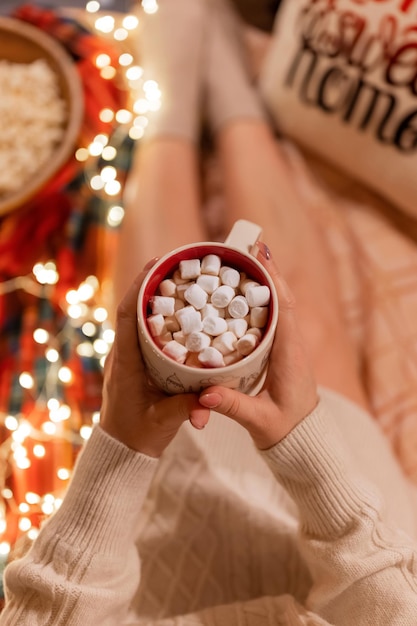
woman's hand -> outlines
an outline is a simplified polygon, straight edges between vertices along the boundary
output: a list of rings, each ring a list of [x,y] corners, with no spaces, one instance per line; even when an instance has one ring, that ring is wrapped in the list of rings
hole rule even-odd
[[[259,259],[271,276],[277,291],[279,306],[279,315],[275,339],[271,353],[267,377],[262,391],[254,398],[237,391],[218,386],[209,387],[200,394],[200,405],[213,409],[235,420],[247,429],[259,449],[267,449],[280,441],[304,418],[314,409],[318,401],[317,387],[297,325],[295,313],[295,301],[287,285],[270,258],[269,250],[263,244],[259,244],[260,250]]]
[[[188,418],[196,428],[203,428],[209,418],[209,410],[200,404],[197,395],[191,394],[168,396],[155,388],[149,381],[141,355],[138,342],[136,309],[138,292],[147,271],[143,271],[137,278],[118,307],[115,334],[115,341],[105,363],[103,390],[103,400],[100,423],[101,427],[109,434],[131,448],[153,457],[158,457],[174,437],[182,423]],[[150,262],[145,269],[152,267]]]

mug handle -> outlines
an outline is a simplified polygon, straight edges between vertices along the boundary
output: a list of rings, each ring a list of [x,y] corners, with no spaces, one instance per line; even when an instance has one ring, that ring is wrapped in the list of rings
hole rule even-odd
[[[247,254],[254,254],[256,253],[254,249],[257,242],[262,234],[262,229],[259,225],[243,219],[235,222],[224,243],[229,246],[236,248]]]

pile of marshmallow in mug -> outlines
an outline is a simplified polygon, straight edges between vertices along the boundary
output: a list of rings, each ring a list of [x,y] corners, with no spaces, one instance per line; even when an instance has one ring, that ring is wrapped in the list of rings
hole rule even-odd
[[[214,254],[209,254],[201,259],[181,260],[172,277],[162,280],[156,293],[150,300],[151,313],[147,318],[148,328],[156,343],[165,355],[179,363],[194,367],[223,367],[238,361],[252,352],[262,339],[263,330],[267,323],[269,311],[270,291],[269,287],[253,280],[236,269],[222,264],[221,258]]]

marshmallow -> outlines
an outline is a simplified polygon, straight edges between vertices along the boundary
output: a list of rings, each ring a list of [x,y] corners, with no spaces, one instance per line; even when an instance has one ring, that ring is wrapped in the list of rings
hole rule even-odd
[[[246,332],[248,328],[248,324],[246,319],[237,318],[239,319],[231,318],[227,318],[226,321],[228,330],[234,333],[238,339],[239,338],[242,337]]]
[[[244,356],[249,355],[256,348],[259,343],[258,338],[253,334],[246,334],[237,341],[236,346],[238,352]]]
[[[207,317],[224,317],[224,310],[216,307],[210,303],[207,303],[203,308],[201,311],[202,319],[204,319]]]
[[[197,283],[203,290],[209,294],[212,294],[214,290],[218,288],[220,284],[220,280],[218,276],[214,276],[205,274],[203,274],[197,278]]]
[[[191,352],[199,352],[205,348],[209,347],[211,342],[210,337],[206,334],[202,332],[191,332],[186,338],[185,345],[187,349]]]
[[[179,343],[185,346],[186,340],[186,336],[182,330],[180,330],[176,332],[173,332],[173,339]]]
[[[213,339],[212,346],[224,355],[233,352],[236,348],[237,337],[230,331],[226,331],[226,332],[218,336]]]
[[[180,330],[180,325],[177,318],[174,315],[165,317],[165,324],[166,330],[172,333]]]
[[[182,280],[181,275],[179,270],[176,270],[173,275],[172,278],[173,282],[174,281],[177,286],[184,283],[189,282],[189,279],[183,279]]]
[[[213,368],[218,367],[224,367],[224,362],[223,355],[216,349],[212,347],[209,347],[202,350],[198,355],[198,359],[205,367],[209,367]]]
[[[214,254],[210,254],[205,256],[202,260],[201,265],[201,271],[203,274],[207,274],[215,276],[219,275],[221,264],[221,260],[219,256]]]
[[[184,303],[185,299],[185,293],[188,288],[195,284],[193,281],[188,281],[177,285],[177,298],[183,301]]]
[[[250,312],[250,326],[257,328],[262,328],[266,325],[268,317],[268,307],[253,307]]]
[[[179,310],[180,309],[184,308],[185,304],[184,305],[184,301],[179,298],[175,298],[174,311],[175,312]]]
[[[195,331],[202,331],[202,325],[201,314],[197,311],[191,306],[187,306],[175,313],[175,314],[185,335]]]
[[[248,278],[242,280],[239,287],[242,294],[246,296],[246,292],[248,288],[253,287],[259,286],[261,285],[257,282]]]
[[[148,326],[150,334],[154,337],[158,336],[162,334],[165,328],[165,317],[161,314],[157,314],[155,315],[150,315],[147,319]]]
[[[188,260],[184,260],[179,262],[179,268],[181,279],[185,280],[189,280],[197,278],[201,273],[201,264],[199,259],[190,259]]]
[[[211,296],[211,303],[215,306],[219,308],[224,308],[228,306],[235,295],[235,290],[230,286],[226,285],[222,285],[214,291]]]
[[[239,296],[234,297],[228,306],[228,311],[229,315],[233,318],[244,318],[248,314],[249,310],[249,306],[247,301],[245,297],[241,295],[237,295]]]
[[[179,343],[174,340],[170,341],[163,347],[162,352],[174,360],[178,363],[183,364],[185,361],[188,351],[185,346]]]
[[[254,327],[248,329],[247,334],[251,334],[255,335],[258,339],[259,340],[262,338],[263,334],[263,333],[260,328]]]
[[[155,342],[157,343],[158,347],[163,348],[168,342],[172,341],[173,337],[171,332],[164,332],[164,333],[154,338]]]
[[[231,365],[243,359],[243,355],[241,354],[236,350],[232,352],[223,356],[224,361],[225,365]]]
[[[238,288],[240,281],[240,272],[233,268],[227,266],[223,266],[220,270],[220,277],[223,285],[227,285],[233,288]]]
[[[159,291],[162,296],[171,297],[175,297],[176,293],[176,285],[173,279],[165,279],[160,283],[159,287]]]
[[[251,308],[255,307],[259,307],[268,305],[270,300],[270,290],[268,286],[264,285],[260,285],[258,286],[249,286],[246,291],[245,295],[248,303]]]
[[[210,254],[201,259],[192,259],[181,261],[178,269],[174,271],[172,277],[162,280],[154,297],[150,299],[151,314],[147,318],[148,328],[156,343],[165,354],[179,363],[195,367],[221,367],[235,363],[251,353],[262,339],[269,312],[268,306],[271,296],[269,287],[253,280],[244,273],[228,266],[222,266],[220,256]]]
[[[197,368],[201,368],[202,366],[198,358],[198,354],[195,352],[189,352],[187,356],[185,361],[185,365],[190,367]]]
[[[159,296],[155,295],[150,301],[151,308],[152,310],[152,314],[161,314],[164,316],[170,316],[174,314],[175,303],[175,299],[171,297]]]
[[[203,289],[196,283],[192,283],[186,290],[184,293],[184,299],[196,309],[199,310],[203,308],[206,304],[208,299],[208,293]]]
[[[213,336],[217,336],[227,331],[227,323],[225,319],[221,317],[212,317],[210,316],[203,319],[202,324],[203,331],[209,335]]]

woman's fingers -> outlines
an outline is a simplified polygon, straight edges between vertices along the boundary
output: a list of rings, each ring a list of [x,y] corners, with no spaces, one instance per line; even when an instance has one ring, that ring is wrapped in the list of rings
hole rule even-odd
[[[260,253],[257,257],[268,272],[274,284],[277,293],[279,310],[278,320],[274,343],[271,351],[269,367],[276,367],[285,372],[287,368],[291,369],[291,361],[294,355],[294,351],[298,352],[302,344],[302,340],[297,323],[296,316],[296,303],[294,295],[272,259],[268,248],[262,243],[258,243]]]
[[[199,401],[202,406],[212,409],[234,420],[246,429],[252,437],[257,447],[261,449],[266,449],[278,442],[282,437],[281,431],[280,414],[278,407],[270,399],[267,393],[262,393],[256,397],[252,397],[232,389],[216,386],[207,389],[201,393]]]
[[[297,322],[296,305],[295,297],[273,261],[269,254],[265,254],[261,243],[259,259],[269,273],[274,283],[278,295],[279,311],[277,328],[269,362],[267,386],[272,397],[280,403],[281,410],[289,408],[296,415],[306,416],[314,407],[317,402],[317,386],[305,344]]]
[[[115,340],[105,364],[101,426],[111,435],[129,447],[151,456],[158,457],[175,436],[183,421],[190,420],[194,427],[201,429],[207,424],[211,412],[199,403],[197,394],[187,394],[167,396],[158,389],[148,384],[148,374],[143,363],[139,346],[137,327],[137,297],[147,271],[142,271],[137,277],[119,305],[117,312]],[[154,259],[144,269],[148,270],[155,263]]]
[[[198,402],[198,397],[194,394],[178,394],[165,397],[148,409],[145,419],[141,420],[134,432],[130,437],[133,442],[133,447],[150,456],[159,457],[175,436],[183,422],[190,420],[194,428],[203,429],[210,417],[210,411]]]
[[[260,242],[258,258],[270,275],[276,288],[279,304],[279,313],[276,334],[270,358],[268,375],[263,391],[256,397],[251,397],[234,390],[218,386],[209,388],[201,393],[199,401],[202,406],[215,410],[235,420],[249,431],[257,446],[262,449],[270,447],[282,439],[313,409],[317,402],[316,386],[299,331],[295,314],[295,298],[271,258],[269,249]]]
[[[161,412],[161,416],[170,424],[178,427],[185,421],[189,420],[194,427],[198,429],[204,428],[208,422],[210,414],[209,410],[201,405],[196,394],[177,394],[165,398],[158,403],[157,410]]]
[[[139,291],[147,272],[155,263],[157,258],[151,260],[145,265],[144,269],[135,279],[119,304],[116,317],[116,327],[114,349],[117,354],[117,358],[125,362],[128,355],[132,355],[135,361],[141,361],[140,350],[135,346],[138,346],[137,319],[137,300]]]
[[[258,259],[267,271],[269,274],[274,284],[277,294],[279,306],[279,312],[289,313],[292,318],[295,312],[296,304],[295,297],[284,278],[277,267],[271,256],[269,248],[262,241],[257,243],[259,250]]]
[[[146,263],[143,270],[138,274],[119,304],[117,311],[117,321],[122,321],[127,318],[131,320],[134,318],[136,327],[136,315],[137,299],[140,287],[149,269],[151,269],[158,259],[155,257]]]
[[[223,387],[213,386],[202,392],[199,398],[199,402],[203,406],[217,411],[234,419],[245,426],[249,425],[253,422],[255,415],[255,411],[253,405],[253,398],[234,390]]]

